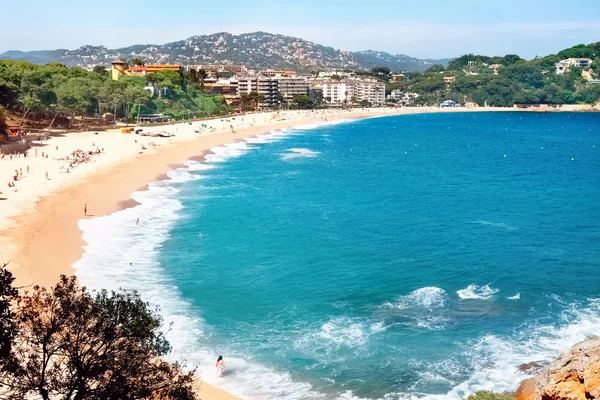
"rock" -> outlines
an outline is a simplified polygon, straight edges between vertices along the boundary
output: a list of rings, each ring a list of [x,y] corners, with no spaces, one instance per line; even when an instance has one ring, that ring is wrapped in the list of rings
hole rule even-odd
[[[534,361],[532,362],[523,364],[519,366],[519,371],[531,374],[537,373],[539,371],[547,364],[541,361]]]
[[[569,350],[562,353],[557,359],[541,370],[535,378],[523,382],[516,394],[517,400],[600,400],[600,337],[596,337],[577,344]]]
[[[535,387],[535,381],[533,377],[522,382],[514,395],[516,400],[532,400],[534,395]]]

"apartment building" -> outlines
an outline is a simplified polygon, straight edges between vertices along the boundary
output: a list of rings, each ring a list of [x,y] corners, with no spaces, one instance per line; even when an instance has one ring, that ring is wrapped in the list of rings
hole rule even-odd
[[[385,103],[385,84],[376,80],[372,79],[367,79],[363,80],[360,80],[353,82],[354,90],[354,97],[357,102],[363,101],[367,101],[372,104],[381,105]]]
[[[264,102],[259,103],[259,106],[264,107],[273,107],[278,105],[280,100],[279,83],[277,79],[268,77],[243,77],[238,80],[238,94],[248,94],[252,92],[256,92],[260,95],[263,95],[265,99]]]
[[[322,89],[324,101],[328,104],[337,106],[341,105],[345,102],[350,102],[354,94],[354,88],[352,84],[347,82],[337,81],[326,81],[319,84],[320,88]]]
[[[282,77],[280,78],[275,78],[278,82],[278,90],[281,95],[283,99],[286,103],[291,103],[293,99],[294,95],[309,95],[309,85],[307,79],[302,77]]]

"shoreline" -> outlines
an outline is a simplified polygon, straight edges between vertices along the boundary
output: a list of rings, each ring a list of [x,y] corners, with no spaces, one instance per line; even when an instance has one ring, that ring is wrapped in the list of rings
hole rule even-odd
[[[133,192],[147,189],[149,182],[166,179],[168,171],[181,167],[185,160],[202,160],[212,147],[237,142],[261,134],[290,127],[352,119],[426,113],[455,112],[484,112],[499,111],[519,112],[524,110],[489,108],[471,109],[457,108],[445,110],[433,107],[426,108],[357,110],[322,113],[296,111],[284,113],[290,118],[260,125],[256,124],[236,126],[236,133],[224,129],[202,136],[184,133],[173,141],[150,137],[146,141],[163,142],[159,150],[152,149],[139,154],[136,141],[143,138],[132,135],[124,135],[114,132],[101,135],[119,138],[109,144],[119,146],[126,138],[130,142],[135,139],[136,145],[116,157],[98,162],[97,169],[85,165],[70,176],[58,175],[57,184],[46,188],[51,190],[29,193],[31,197],[17,208],[8,208],[9,215],[0,215],[0,229],[3,233],[1,243],[0,260],[11,260],[9,267],[17,279],[16,285],[27,288],[34,284],[48,287],[54,285],[61,274],[72,275],[75,271],[71,266],[82,256],[85,243],[77,222],[83,218],[83,205],[87,204],[89,214],[87,218],[112,214],[117,211],[135,206],[137,202],[130,197]],[[99,137],[90,132],[69,134],[50,140],[50,152],[55,145],[61,148],[72,138],[99,141]],[[203,382],[200,394],[204,400],[219,399],[237,399],[232,395]],[[171,129],[194,130],[192,125],[178,124],[164,127]],[[0,165],[22,160],[0,161]],[[115,149],[106,144],[107,154]],[[248,119],[261,114],[244,116]],[[263,113],[271,117],[277,113]]]

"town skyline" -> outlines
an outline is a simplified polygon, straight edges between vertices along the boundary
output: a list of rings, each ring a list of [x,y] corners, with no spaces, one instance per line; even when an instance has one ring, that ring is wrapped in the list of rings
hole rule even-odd
[[[35,50],[75,49],[85,45],[101,45],[111,49],[140,44],[163,44],[192,36],[226,32],[237,34],[260,31],[302,38],[309,41],[347,51],[374,50],[423,58],[447,58],[469,53],[492,55],[516,54],[528,59],[558,51],[575,43],[590,43],[600,39],[600,5],[578,0],[565,4],[555,0],[546,1],[542,10],[537,2],[520,2],[509,0],[500,4],[480,4],[467,0],[446,3],[439,1],[428,2],[427,6],[415,4],[403,5],[390,4],[379,8],[355,1],[320,3],[315,1],[289,2],[283,7],[260,1],[249,4],[233,0],[225,8],[210,4],[202,5],[183,0],[176,9],[153,1],[143,8],[123,3],[119,8],[119,16],[131,15],[133,19],[117,18],[98,18],[98,13],[87,6],[47,8],[40,0],[34,0],[28,15],[28,34],[19,28],[22,11],[18,5],[9,4],[4,7],[5,23],[0,29],[0,33],[4,39],[0,45],[0,53],[10,50],[30,51]],[[355,29],[361,22],[366,29]]]

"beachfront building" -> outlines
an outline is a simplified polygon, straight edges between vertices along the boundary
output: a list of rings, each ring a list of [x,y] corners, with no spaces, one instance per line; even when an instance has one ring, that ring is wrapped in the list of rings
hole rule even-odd
[[[353,81],[353,90],[352,90],[355,101],[359,102],[363,101],[367,101],[373,105],[383,105],[385,102],[385,84],[375,79],[360,79],[362,80]]]
[[[284,102],[288,103],[288,104],[292,102],[295,95],[309,95],[309,86],[308,82],[306,78],[298,77],[282,77],[280,78],[275,78],[278,82],[278,90],[282,97]]]
[[[571,58],[563,60],[555,64],[556,70],[556,74],[561,75],[569,71],[570,67],[574,66],[575,67],[585,70],[591,67],[592,61],[590,58]]]
[[[340,106],[345,103],[350,102],[353,96],[354,92],[354,88],[352,84],[348,82],[332,80],[320,83],[319,85],[322,91],[324,100],[327,104],[335,106]]]
[[[238,86],[239,82],[236,80],[224,79],[222,80],[218,80],[214,82],[204,83],[204,89],[205,93],[209,94],[232,95],[238,95]]]
[[[243,77],[238,79],[238,87],[237,94],[241,96],[243,94],[249,94],[252,92],[256,92],[260,95],[264,96],[264,102],[259,103],[259,106],[264,107],[274,107],[279,105],[280,96],[279,89],[279,83],[276,78],[266,77]]]

